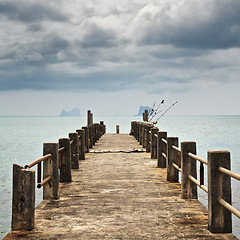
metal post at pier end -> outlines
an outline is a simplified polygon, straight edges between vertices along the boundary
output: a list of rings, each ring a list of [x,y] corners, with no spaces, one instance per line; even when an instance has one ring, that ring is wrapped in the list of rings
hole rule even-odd
[[[162,141],[162,139],[167,140],[167,132],[165,131],[160,131],[156,134],[158,135],[157,140],[157,167],[160,168],[166,168],[166,160],[163,155],[162,153],[164,153],[167,157],[167,145],[166,143]]]
[[[230,151],[220,150],[218,151],[208,151],[208,229],[213,233],[232,233],[232,217],[231,212],[222,206],[219,202],[220,199],[223,199],[230,204],[232,204],[231,195],[231,179],[228,175],[221,173],[218,169],[222,167],[230,170]]]
[[[151,159],[157,159],[157,139],[156,135],[159,130],[157,127],[153,127],[151,130],[151,135],[150,139],[151,143]]]
[[[167,137],[167,181],[178,182],[179,177],[178,170],[173,167],[172,163],[174,163],[178,165],[178,152],[171,147],[174,146],[178,147],[178,137]]]
[[[79,153],[79,160],[85,160],[85,133],[84,129],[77,129],[76,132],[78,133],[80,142]]]
[[[72,166],[71,164],[72,169],[79,169],[79,153],[80,141],[78,137],[78,133],[76,132],[72,132],[74,133],[69,133],[69,137],[71,141],[73,141],[71,145],[71,162]]]
[[[196,160],[192,158],[187,154],[189,153],[196,154],[196,142],[192,141],[184,141],[186,142],[181,142],[181,192],[182,198],[187,199],[198,199],[197,186],[196,184],[189,179],[189,175],[197,179]]]
[[[25,169],[21,166],[13,163],[13,182],[12,205],[12,222],[11,226],[12,230],[31,230],[34,228],[35,210],[35,171],[29,168]]]
[[[116,134],[119,134],[119,125],[116,125]]]
[[[86,126],[82,127],[83,130],[84,128],[85,136],[85,152],[88,153],[89,151],[89,128]]]
[[[64,148],[64,152],[63,150],[60,155],[61,156],[61,160],[60,177],[60,182],[70,182],[72,181],[71,170],[71,153],[70,142],[70,138],[62,138],[60,139],[59,140],[59,148]]]
[[[44,161],[43,164],[43,180],[50,176],[51,176],[51,180],[50,183],[44,185],[43,188],[43,199],[50,199],[50,198],[54,199],[58,199],[59,197],[59,178],[58,167],[59,169],[58,162],[59,164],[58,157],[59,153],[58,155],[59,144],[57,143],[44,143],[43,146],[43,156],[48,155],[46,154],[51,154],[51,157]]]

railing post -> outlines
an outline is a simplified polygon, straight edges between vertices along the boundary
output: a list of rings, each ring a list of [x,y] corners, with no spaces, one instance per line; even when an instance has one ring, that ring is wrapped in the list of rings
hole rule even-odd
[[[104,136],[105,130],[105,128],[104,121],[100,121],[101,137],[103,134]]]
[[[147,132],[146,128],[146,124],[144,122],[143,124],[143,128],[142,133],[143,145],[142,143],[144,149],[145,147],[146,149],[146,130]]]
[[[178,182],[178,170],[173,167],[172,163],[174,163],[178,165],[178,152],[172,148],[172,144],[173,145],[177,147],[178,147],[178,138],[176,137],[167,137],[167,181]]]
[[[95,145],[96,141],[96,125],[94,124],[92,124],[92,144]]]
[[[151,159],[156,159],[157,157],[157,137],[155,135],[155,133],[156,135],[159,129],[157,127],[153,127],[151,130]]]
[[[93,138],[92,125],[88,125],[89,133],[89,148],[92,148],[93,146]]]
[[[163,131],[159,131],[157,135],[158,135],[157,140],[157,167],[162,168],[166,168],[166,160],[163,156],[162,153],[164,153],[167,157],[167,144],[166,144],[161,140],[164,139],[167,141],[167,132]]]
[[[80,141],[79,156],[79,160],[85,160],[85,133],[84,129],[77,129],[76,131],[78,134],[80,138],[79,137]]]
[[[116,134],[119,134],[119,125],[116,125]]]
[[[52,177],[50,183],[45,184],[43,187],[43,199],[50,199],[48,198],[58,199],[59,197],[59,182],[58,163],[58,149],[59,147],[58,143],[44,143],[43,146],[43,156],[49,154],[51,154],[51,158],[48,159],[43,162],[43,180],[50,176]]]
[[[73,140],[73,143],[71,145],[71,157],[72,169],[79,169],[79,151],[80,141],[78,137],[78,133],[76,132],[72,133],[69,133],[69,137],[72,142]]]
[[[92,124],[91,119],[91,110],[88,110],[87,113],[87,125],[91,125]]]
[[[196,154],[196,142],[190,141],[184,141],[186,142],[181,142],[181,192],[182,198],[187,199],[198,199],[197,189],[197,185],[191,181],[188,177],[190,175],[197,179],[196,162],[196,160],[187,155],[190,153]]]
[[[230,204],[232,204],[231,195],[231,177],[219,172],[219,167],[223,167],[230,170],[230,152],[222,150],[224,151],[208,151],[208,229],[213,233],[232,233],[232,217],[231,212],[224,208],[219,202],[220,199],[223,199]]]
[[[86,126],[82,127],[83,130],[84,128],[85,136],[85,152],[88,153],[89,151],[89,128]]]
[[[25,169],[21,166],[13,163],[13,183],[12,206],[12,224],[11,226],[12,230],[31,230],[34,228],[35,208],[35,171],[30,169]]]
[[[152,127],[151,125],[147,125],[146,132],[146,152],[150,152],[151,148],[150,150],[150,133],[149,132],[151,131]]]
[[[138,141],[141,146],[143,144],[142,133],[143,125],[140,121],[138,128]]]
[[[60,177],[60,182],[70,182],[72,181],[71,170],[71,156],[70,139],[68,138],[63,138],[59,139],[59,148],[65,147],[64,151],[62,151],[60,155],[61,156],[61,160]]]

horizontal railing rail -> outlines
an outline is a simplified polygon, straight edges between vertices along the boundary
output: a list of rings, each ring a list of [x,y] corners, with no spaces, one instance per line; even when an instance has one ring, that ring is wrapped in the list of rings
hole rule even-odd
[[[35,216],[34,214],[35,210],[35,170],[31,169],[37,165],[37,188],[43,188],[43,199],[59,199],[59,182],[72,182],[71,173],[71,169],[79,169],[79,160],[85,160],[85,153],[89,151],[100,137],[106,132],[106,127],[103,121],[99,123],[93,123],[93,117],[91,111],[88,117],[88,126],[83,127],[75,132],[69,134],[69,138],[61,138],[58,143],[43,143],[43,156],[23,167],[16,164],[13,165],[13,188],[12,211],[12,230],[30,230],[34,228]],[[19,181],[19,179],[25,179],[27,176],[30,181]],[[24,212],[28,212],[32,214],[28,217]],[[27,201],[29,204],[21,204],[22,201]]]
[[[181,178],[182,198],[198,198],[197,187],[198,187],[208,194],[209,230],[213,232],[232,232],[231,219],[231,213],[235,214],[240,219],[240,211],[232,206],[231,199],[231,177],[239,181],[240,181],[240,175],[230,170],[230,153],[227,151],[208,151],[208,158],[207,160],[196,155],[196,142],[181,142],[181,148],[178,147],[178,138],[172,137],[167,137],[167,132],[159,131],[156,132],[156,128],[147,122],[131,122],[131,135],[133,135],[146,150],[151,149],[151,154],[151,158],[157,158],[157,166],[162,168],[167,167],[167,180],[169,181],[178,182],[178,175],[181,171]],[[205,167],[207,167],[207,172],[209,181],[205,187],[204,180]],[[157,152],[157,157],[152,152],[152,151]],[[198,161],[200,165],[195,164]],[[224,211],[223,209],[227,209],[229,211]],[[198,165],[200,169],[196,169]],[[198,170],[200,174],[196,174]],[[151,146],[149,149],[149,143]],[[197,176],[199,176],[199,181]]]

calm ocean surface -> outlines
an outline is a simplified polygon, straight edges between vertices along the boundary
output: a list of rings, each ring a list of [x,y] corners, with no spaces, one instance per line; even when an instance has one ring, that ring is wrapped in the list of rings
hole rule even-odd
[[[68,132],[75,132],[76,129],[86,125],[86,117],[81,117],[0,117],[0,211],[0,239],[4,237],[10,230],[11,224],[11,202],[12,180],[12,167],[13,163],[24,165],[42,156],[42,147],[44,142],[57,142],[59,138],[68,137]],[[185,141],[192,140],[197,142],[197,155],[206,159],[208,150],[214,150],[225,149],[231,152],[232,171],[240,173],[240,116],[163,116],[157,125],[160,130],[168,131],[168,136],[174,136],[179,137],[179,141]],[[141,117],[131,117],[95,117],[94,122],[104,121],[107,126],[107,133],[114,133],[116,124],[120,125],[120,133],[129,133],[130,129],[131,121],[136,120],[141,120]],[[240,210],[240,183],[232,179],[233,206]],[[240,238],[240,220],[233,215],[233,233]],[[205,206],[207,205],[206,194],[199,189],[199,199]],[[36,205],[41,201],[41,190],[36,189],[37,196]]]

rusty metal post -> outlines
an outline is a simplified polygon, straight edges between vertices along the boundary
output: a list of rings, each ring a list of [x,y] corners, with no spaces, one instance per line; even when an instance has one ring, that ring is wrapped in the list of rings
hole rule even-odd
[[[31,230],[34,228],[35,210],[35,171],[30,169],[25,169],[21,166],[13,163],[13,182],[12,205],[12,222],[11,226],[12,230]]]
[[[197,179],[196,162],[196,160],[187,155],[189,154],[187,153],[191,153],[196,155],[196,142],[190,141],[184,141],[186,142],[181,142],[181,192],[182,198],[187,199],[198,199],[197,186],[197,185],[190,180],[188,176],[190,175]]]
[[[69,133],[69,137],[71,141],[73,141],[71,145],[71,157],[72,169],[79,169],[79,153],[80,141],[78,137],[78,133],[76,132],[72,132],[74,133]]]
[[[230,170],[230,152],[222,150],[217,151],[208,151],[208,226],[209,230],[213,233],[232,233],[232,217],[231,212],[224,208],[219,202],[220,199],[223,199],[230,204],[232,204],[231,195],[231,180],[230,176],[224,174],[218,171],[219,167],[222,167]]]
[[[159,129],[157,127],[153,127],[151,130],[151,159],[157,159],[157,137],[154,135],[156,134],[157,136],[157,133]]]
[[[166,168],[166,160],[164,156],[161,154],[164,153],[167,157],[167,144],[162,141],[162,139],[166,140],[167,142],[167,132],[163,131],[159,131],[158,133],[157,142],[157,167],[162,168]]]
[[[178,138],[176,137],[167,137],[167,181],[178,182],[179,177],[178,170],[173,167],[172,163],[175,163],[177,166],[178,164],[178,152],[172,148],[173,145],[177,147],[178,147]]]
[[[64,147],[64,151],[62,151],[60,155],[61,156],[61,160],[60,177],[60,182],[70,182],[72,181],[71,170],[71,153],[70,142],[70,138],[63,138],[59,139],[59,148],[60,148]]]

